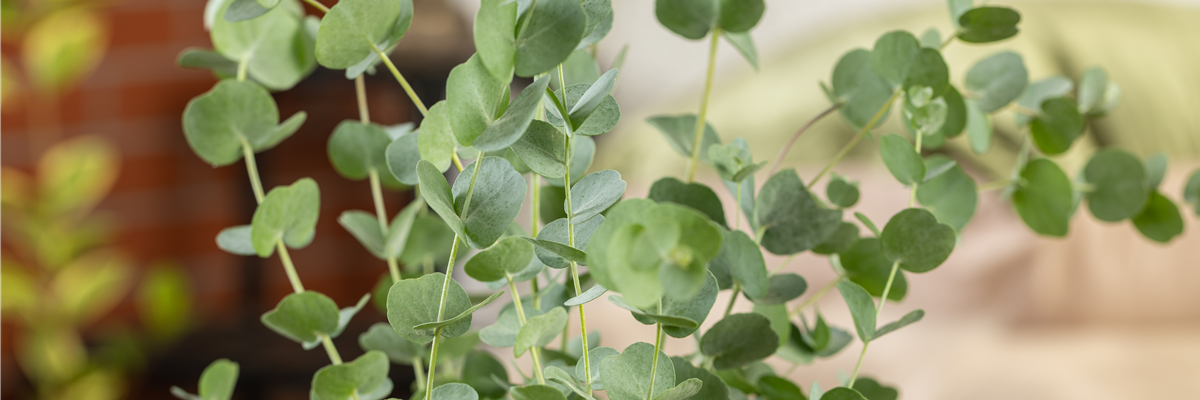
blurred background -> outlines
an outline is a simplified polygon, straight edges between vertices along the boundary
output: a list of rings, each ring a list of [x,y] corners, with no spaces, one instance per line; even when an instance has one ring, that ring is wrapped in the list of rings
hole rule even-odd
[[[250,221],[255,202],[241,166],[213,169],[193,154],[184,140],[179,119],[188,100],[214,85],[210,72],[177,68],[174,58],[186,47],[212,47],[202,23],[203,0],[0,0],[2,215],[0,393],[5,399],[48,398],[51,391],[74,399],[168,398],[171,384],[191,388],[206,364],[224,356],[241,363],[238,398],[305,399],[312,373],[328,361],[320,351],[306,351],[264,327],[258,317],[291,290],[276,258],[237,257],[218,250],[213,239],[222,228]],[[996,190],[981,195],[979,209],[950,260],[935,273],[910,276],[911,294],[901,305],[888,307],[888,321],[918,307],[927,310],[925,320],[872,347],[862,369],[910,399],[1065,399],[1200,398],[1200,238],[1196,215],[1185,209],[1185,234],[1164,246],[1144,240],[1130,224],[1105,224],[1079,212],[1066,239],[1041,238],[1028,230]],[[1058,74],[1076,79],[1089,66],[1102,65],[1125,92],[1121,104],[1062,159],[1073,176],[1097,146],[1119,146],[1143,158],[1162,151],[1172,160],[1163,185],[1165,195],[1180,200],[1184,180],[1200,161],[1200,0],[1004,2],[1023,13],[1020,36],[993,46],[952,44],[945,52],[955,83],[979,58],[1008,48],[1023,54],[1032,81]],[[951,31],[946,5],[936,0],[773,1],[753,34],[761,58],[758,71],[722,42],[709,118],[724,140],[746,137],[757,160],[770,159],[798,127],[829,105],[819,87],[840,55],[892,29]],[[629,48],[616,92],[624,117],[614,132],[599,137],[595,169],[616,168],[630,184],[627,196],[640,198],[660,176],[682,176],[686,164],[644,120],[652,114],[695,112],[702,89],[707,43],[679,38],[656,23],[651,0],[613,0],[614,29],[598,48],[599,65],[606,69],[624,45]],[[357,117],[353,86],[340,71],[319,70],[295,88],[275,95],[282,116],[306,110],[309,119],[295,136],[257,159],[266,188],[311,176],[322,186],[321,218],[313,245],[294,253],[305,285],[347,306],[374,288],[386,269],[334,221],[344,209],[371,209],[369,186],[338,177],[329,163],[324,145],[337,122]],[[391,57],[428,105],[441,98],[448,70],[472,54],[471,28],[476,0],[416,0],[414,25]],[[907,191],[889,176],[868,140],[835,170],[860,182],[864,200],[854,207],[879,222],[906,206]],[[784,163],[810,178],[853,133],[843,121],[829,117],[805,133]],[[977,158],[957,139],[942,149],[984,183],[1006,174],[1017,149],[1016,130],[1008,118],[997,118],[997,141],[989,155]],[[367,76],[371,116],[387,126],[420,117],[391,76]],[[602,300],[589,305],[589,322],[600,327],[605,346],[620,348],[653,335],[652,327],[633,324],[628,314]],[[829,388],[854,367],[858,343],[831,360],[808,366],[775,365],[805,386],[814,380]],[[834,277],[823,258],[802,255],[783,266],[819,287]],[[346,358],[361,354],[355,338],[384,315],[373,308],[356,318],[336,342]],[[842,302],[831,296],[819,305],[833,325],[852,325]],[[409,201],[409,191],[384,192],[393,213]],[[668,354],[690,353],[694,342],[668,341]],[[410,369],[391,369],[399,389],[412,379]],[[718,187],[716,174],[702,169],[700,181]],[[483,286],[462,275],[467,290]],[[894,120],[878,131],[900,131]]]

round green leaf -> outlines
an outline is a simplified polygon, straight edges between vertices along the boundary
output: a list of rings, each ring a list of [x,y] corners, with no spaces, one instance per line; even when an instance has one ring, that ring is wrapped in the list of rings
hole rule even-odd
[[[508,382],[508,374],[504,364],[503,364],[488,352],[480,350],[473,350],[468,352],[462,362],[461,378],[462,382],[468,385],[484,397],[498,399],[503,398],[507,390],[507,385],[500,384]]]
[[[337,329],[339,317],[337,305],[328,297],[320,293],[311,291],[290,294],[282,299],[276,308],[262,315],[261,320],[267,327],[285,337],[301,343],[319,340],[319,335],[332,333]]]
[[[370,351],[353,361],[336,365],[329,365],[320,369],[313,377],[310,397],[315,400],[340,400],[354,397],[378,399],[389,394],[393,386],[387,376],[389,367],[387,357],[382,352]],[[385,390],[381,395],[374,395],[380,388]]]
[[[371,169],[381,172],[390,170],[387,160],[390,138],[381,126],[374,124],[363,124],[357,121],[345,120],[338,125],[331,136],[327,147],[330,161],[339,174],[348,179],[355,180],[362,180],[368,176]],[[394,151],[398,152],[415,151],[416,137],[406,140],[401,138],[402,142]],[[398,172],[397,177],[409,177],[401,165],[397,165]],[[400,157],[396,154],[396,158],[404,158],[412,161],[414,167],[417,160],[407,157]]]
[[[881,157],[888,169],[897,180],[906,185],[923,182],[925,174],[925,168],[924,163],[912,143],[898,135],[889,134],[882,137],[879,144]]]
[[[477,53],[465,62],[453,68],[447,80],[446,88],[447,118],[451,123],[453,133],[460,144],[468,147],[492,124],[502,115],[508,106],[509,96],[509,85],[496,79],[484,65]]]
[[[1078,111],[1074,101],[1068,98],[1061,97],[1047,100],[1041,105],[1041,113],[1033,119],[1030,130],[1034,142],[1043,153],[1050,155],[1060,154],[1068,150],[1076,138],[1083,134],[1084,122]]]
[[[840,175],[834,174],[827,184],[826,191],[827,197],[832,204],[842,208],[849,208],[856,204],[860,196],[860,192],[856,183],[852,183]]]
[[[706,355],[713,357],[713,367],[718,370],[725,369],[737,368],[754,361],[760,360],[774,354],[780,342],[778,335],[771,329],[770,322],[767,318],[759,314],[751,313],[730,315],[719,321],[704,334],[700,342],[700,351]]]
[[[748,144],[744,139],[739,137],[729,144],[710,146],[707,150],[710,162],[724,181],[741,182],[766,165],[765,161],[755,164],[750,153]]]
[[[565,165],[566,161],[565,135],[556,128],[548,123],[538,120],[533,120],[521,138],[510,147],[523,162],[534,172],[548,179],[562,179],[566,171]]]
[[[861,377],[854,382],[853,389],[861,393],[864,398],[871,400],[896,400],[898,397],[898,392],[896,389],[882,385],[873,379],[865,377]]]
[[[570,138],[571,145],[570,170],[572,184],[576,183],[586,174],[594,159],[596,149],[595,142],[591,137],[579,135]],[[564,179],[549,179],[545,182],[554,190],[542,190],[543,195],[552,196],[557,196],[556,200],[552,203],[543,203],[543,212],[548,212],[544,207],[547,206],[554,206],[556,213],[563,213],[564,207],[561,206],[565,199],[565,193],[562,189],[564,183]],[[546,218],[546,220],[552,220],[558,218]]]
[[[256,255],[257,253],[254,248],[251,239],[251,225],[239,225],[223,229],[216,238],[216,242],[219,248],[232,254],[245,256]]]
[[[912,58],[912,63],[905,75],[903,82],[903,88],[926,87],[933,89],[933,97],[939,97],[944,93],[949,85],[949,74],[948,67],[938,50],[929,48],[920,48],[916,55]]]
[[[919,185],[916,194],[917,200],[934,214],[938,220],[952,227],[960,232],[971,219],[975,213],[978,201],[977,187],[973,179],[963,171],[961,167],[955,165],[948,170]],[[934,155],[925,161],[927,170],[932,170],[954,162],[944,155]]]
[[[431,394],[432,399],[439,400],[478,400],[479,396],[475,389],[468,384],[452,382],[441,385],[433,389]]]
[[[930,27],[922,33],[919,39],[921,46],[927,48],[937,49],[941,47],[942,41],[939,31],[934,27]]]
[[[268,257],[274,252],[276,241],[280,240],[290,248],[303,248],[311,242],[319,214],[320,202],[318,185],[310,178],[303,178],[288,186],[276,187],[269,192],[254,213],[251,226],[251,243],[260,257]]]
[[[677,338],[685,338],[695,332],[708,316],[715,302],[719,290],[715,278],[709,273],[703,288],[691,299],[681,301],[667,297],[662,300],[662,310],[651,313],[633,313],[634,318],[644,324],[652,324],[662,319],[657,316],[682,318],[692,322],[689,326],[684,326],[664,323],[663,330],[667,335]]]
[[[719,15],[717,23],[724,31],[738,33],[747,31],[757,25],[765,10],[765,3],[761,0],[719,0],[718,11],[719,9]]]
[[[413,330],[414,326],[427,323],[438,322],[439,301],[442,295],[442,288],[445,283],[446,275],[439,273],[433,273],[414,279],[406,279],[395,282],[388,293],[387,310],[388,319],[393,329],[405,339],[420,344],[428,343],[434,339],[434,332],[430,330]],[[444,313],[442,319],[447,319],[461,314],[472,306],[468,295],[457,282],[451,279],[448,288]],[[452,324],[441,329],[441,335],[448,338],[463,335],[470,327],[472,317],[468,316]]]
[[[417,359],[423,359],[427,357],[425,348],[421,345],[407,340],[400,336],[387,323],[375,323],[365,332],[360,335],[358,339],[359,346],[365,351],[380,351],[387,355],[391,362],[402,365],[410,365]]]
[[[599,364],[600,376],[605,385],[607,396],[612,400],[645,400],[648,394],[652,398],[674,387],[675,375],[673,364],[669,358],[656,350],[653,345],[646,343],[634,343],[628,347],[619,355],[607,357]],[[654,372],[653,380],[650,375],[652,368]]]
[[[572,207],[570,217],[571,222],[577,224],[582,223],[601,213],[619,200],[623,195],[627,184],[621,177],[620,173],[614,170],[604,170],[586,175],[572,186],[571,195]],[[564,203],[564,212],[566,211]]]
[[[922,57],[922,49],[919,42],[912,34],[905,31],[893,31],[885,34],[876,41],[870,55],[870,67],[874,73],[895,87],[901,86],[906,80],[913,66],[920,62],[918,59]]]
[[[857,225],[849,222],[842,222],[834,234],[825,241],[812,249],[813,253],[820,254],[834,254],[842,252],[849,248],[859,240],[859,229]]]
[[[1172,201],[1159,193],[1154,191],[1143,210],[1137,215],[1132,220],[1137,229],[1146,237],[1161,243],[1166,243],[1183,232],[1183,222],[1179,211]]]
[[[220,359],[213,362],[205,368],[201,375],[198,389],[199,395],[202,399],[211,400],[229,400],[232,396],[239,372],[239,364],[226,359]]]
[[[961,134],[967,126],[967,112],[965,100],[953,85],[947,85],[947,89],[942,97],[946,104],[946,111],[944,119],[940,129],[935,133],[924,138],[923,147],[927,149],[940,147],[942,143],[935,143],[941,138],[947,139],[955,137]]]
[[[1159,152],[1144,161],[1145,170],[1146,170],[1148,186],[1153,190],[1157,190],[1161,183],[1166,173],[1168,166],[1168,160],[1165,154]]]
[[[224,18],[219,18],[214,21],[211,33],[215,50],[225,57],[236,62],[245,62],[248,74],[265,86],[278,90],[288,90],[311,72],[316,66],[312,51],[312,44],[302,26],[302,14],[298,7],[281,6],[276,7],[262,15],[252,19],[234,22]],[[227,1],[225,8],[231,10],[234,1]]]
[[[200,158],[215,166],[230,165],[242,157],[243,141],[256,150],[269,148],[278,122],[278,111],[274,101],[268,92],[257,84],[228,79],[220,82],[211,90],[191,100],[185,109],[183,117],[183,126],[186,139],[193,150]]]
[[[988,113],[993,113],[1005,107],[1020,96],[1028,84],[1028,73],[1021,56],[1011,51],[1004,51],[992,55],[977,62],[967,73],[965,82],[967,90],[975,96],[976,103],[981,110]]]
[[[358,63],[373,53],[375,49],[384,50],[392,45],[388,41],[399,20],[411,21],[412,11],[411,1],[383,0],[349,0],[339,2],[329,9],[322,19],[316,42],[316,58],[321,65],[333,69],[344,69]],[[406,31],[408,22],[403,24]]]
[[[700,183],[684,183],[673,177],[665,177],[655,182],[651,187],[647,198],[659,202],[670,202],[690,207],[705,214],[714,222],[727,227],[723,207],[720,200],[712,189]],[[712,149],[717,147],[709,147]]]
[[[555,307],[545,314],[529,318],[524,325],[520,328],[515,340],[513,350],[514,357],[519,357],[532,347],[541,347],[547,345],[561,333],[566,325],[568,317],[564,307]]]
[[[837,287],[852,315],[859,338],[865,343],[870,342],[875,336],[877,323],[876,308],[871,296],[860,286],[850,281],[841,280],[837,283]]]
[[[519,237],[510,236],[499,240],[495,245],[476,254],[465,264],[464,271],[474,279],[484,282],[500,280],[512,274],[518,273],[528,265],[534,254],[533,245]]]
[[[474,163],[466,168],[456,180],[452,188],[454,210],[463,225],[462,235],[470,246],[478,249],[487,248],[500,237],[519,212],[527,191],[525,178],[515,171],[507,160],[497,157],[483,157],[479,172],[479,177],[474,179],[473,174],[466,171],[474,171]],[[472,192],[469,207],[467,203],[468,191]],[[452,217],[438,212],[444,220]],[[470,187],[473,178],[476,182],[472,191]]]
[[[1022,170],[1019,184],[1013,194],[1013,203],[1018,213],[1027,225],[1036,232],[1041,234],[1060,237],[1065,236],[1068,230],[1070,218],[1074,210],[1074,197],[1071,181],[1058,165],[1047,159],[1036,159],[1029,162]]]
[[[760,378],[758,384],[763,393],[759,398],[766,400],[793,400],[806,398],[800,388],[793,383],[784,378],[772,375],[768,375]]]
[[[717,266],[728,273],[733,281],[737,282],[749,298],[754,299],[767,295],[769,287],[769,278],[764,259],[758,245],[745,233],[741,231],[728,231],[725,236],[720,253],[712,260],[710,267]]]
[[[855,128],[862,128],[869,122],[882,107],[889,106],[888,102],[893,94],[893,88],[880,76],[875,73],[871,67],[872,52],[862,49],[856,49],[842,56],[835,67],[832,76],[832,85],[833,95],[844,104],[839,110],[842,116]],[[887,119],[887,112],[875,124],[880,124]]]
[[[958,34],[960,40],[970,43],[987,43],[1006,39],[1016,35],[1018,31],[1017,25],[1021,18],[1019,13],[1011,8],[1001,7],[984,6],[971,9],[962,14],[958,19],[958,23],[961,28]]]
[[[378,220],[375,215],[359,210],[346,210],[338,217],[338,223],[349,232],[370,252],[377,257],[382,258],[384,235]]]
[[[847,278],[860,286],[874,297],[881,297],[887,284],[893,262],[884,255],[879,240],[875,238],[865,238],[856,242],[847,250],[839,254],[841,264],[845,270]],[[895,301],[903,300],[907,292],[907,282],[903,272],[898,271],[888,294],[888,299]]]
[[[517,2],[505,0],[482,0],[474,24],[474,40],[476,50],[482,62],[497,80],[502,82],[511,80],[516,50],[515,40],[518,6]]]
[[[807,282],[801,276],[794,274],[788,273],[782,274],[772,275],[769,280],[767,294],[759,298],[752,299],[755,303],[769,305],[782,304],[797,298],[803,294],[807,288]]]
[[[1144,167],[1136,157],[1124,151],[1115,149],[1104,149],[1094,155],[1083,170],[1083,180],[1092,185],[1092,190],[1085,193],[1089,209],[1095,217],[1103,221],[1114,222],[1130,218],[1141,212],[1149,198],[1151,190],[1147,183]]]
[[[422,131],[411,131],[396,139],[386,146],[384,154],[386,169],[397,181],[406,185],[417,185],[419,181],[416,171],[417,162],[422,159],[419,147],[419,137]],[[329,151],[333,151],[331,146]]]
[[[765,183],[755,204],[755,226],[764,233],[759,236],[763,247],[774,254],[793,254],[810,249],[823,242],[835,232],[841,221],[841,211],[824,209],[817,205],[793,168],[776,173]]]
[[[718,2],[713,0],[655,0],[655,13],[658,20],[665,27],[685,38],[695,40],[705,38],[718,16]],[[732,17],[731,22],[736,21]]]
[[[515,62],[514,66],[516,75],[523,77],[531,77],[555,67],[566,59],[582,39],[587,22],[587,18],[579,0],[541,0],[525,14],[519,16],[515,46]]]
[[[936,217],[925,209],[911,208],[894,215],[883,229],[880,240],[884,254],[888,259],[901,262],[900,267],[908,271],[918,273],[930,271],[940,265],[951,254],[956,242],[956,236],[953,228],[937,221]]]
[[[1105,92],[1108,86],[1108,80],[1107,75],[1104,69],[1097,67],[1091,67],[1084,71],[1080,78],[1080,82],[1077,99],[1081,113],[1090,114],[1094,112],[1099,111],[1104,102]]]

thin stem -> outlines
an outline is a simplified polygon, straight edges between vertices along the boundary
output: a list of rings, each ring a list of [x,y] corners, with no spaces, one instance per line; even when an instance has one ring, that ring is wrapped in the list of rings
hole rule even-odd
[[[339,365],[343,363],[343,362],[336,348],[332,342],[330,336],[324,333],[320,334],[320,339],[327,354],[331,361],[335,365]]]
[[[428,110],[410,86],[408,82],[398,70],[387,55],[381,50],[373,44],[371,44],[372,50],[376,53],[405,91],[423,116],[427,116]],[[455,164],[462,164],[459,162]]]
[[[738,182],[736,188],[737,192],[735,198],[735,230],[740,230],[740,222],[742,211],[741,202],[742,204],[742,189],[741,185],[746,181]]]
[[[650,382],[646,400],[652,400],[653,398],[654,387],[659,357],[659,353],[661,352],[663,335],[663,327],[661,323],[656,323],[656,335],[654,349],[654,353],[652,361],[652,366],[650,374]],[[658,305],[658,313],[662,314],[662,302],[660,298]]]
[[[769,272],[773,274],[787,265],[800,253],[797,253],[790,256],[783,262],[778,265]]]
[[[281,239],[276,239],[277,252],[278,252],[286,274],[293,288],[295,293],[300,293],[305,291],[286,247]]]
[[[247,77],[248,63],[250,57],[246,56],[241,59],[238,63],[237,70],[237,75],[236,77],[238,81],[245,81]]]
[[[736,301],[740,293],[741,289],[740,283],[735,281],[734,283],[732,295],[728,303],[723,315],[726,317],[730,315]]]
[[[792,135],[780,151],[775,159],[768,175],[773,175],[777,171],[786,155],[790,150],[801,135],[818,121],[831,114],[845,104],[841,102],[836,102],[811,119]]]
[[[463,165],[461,160],[458,156],[456,151],[452,151],[451,154],[451,158],[453,162],[453,163],[459,172],[462,172],[464,169],[464,165]]]
[[[522,302],[515,283],[512,278],[512,275],[505,271],[505,275],[510,289],[510,294],[513,300],[513,304],[517,312],[521,327],[524,327],[527,322],[526,315],[523,309]],[[545,379],[542,370],[539,347],[535,346],[529,350],[534,366],[534,372],[539,384],[545,384]]]
[[[848,388],[853,388],[854,382],[855,382],[860,369],[862,365],[862,362],[869,346],[870,341],[865,342],[857,362],[853,373],[848,382],[846,386]]]
[[[537,237],[539,230],[539,190],[540,192],[539,184],[540,178],[537,173],[531,173],[532,188],[531,213],[531,225],[530,229],[531,233],[531,237]],[[535,278],[534,277],[536,283],[536,276]]]
[[[806,308],[814,304],[822,297],[831,290],[841,281],[842,277],[840,275],[838,278],[833,280],[824,286],[817,292],[811,296],[803,303],[794,309],[789,314],[789,318],[794,317],[802,312]]]
[[[995,181],[989,182],[979,186],[978,189],[979,192],[984,192],[994,190],[1001,189],[1007,186],[1013,182],[1009,179],[1001,179]]]
[[[901,94],[901,90],[896,90],[892,95],[870,120],[860,130],[835,156],[808,185],[810,189],[839,162],[846,156],[849,152],[876,123],[880,120],[895,100]]]
[[[570,140],[573,135],[570,121],[565,109],[565,89],[561,91],[563,108],[560,109],[567,131],[564,141],[566,158],[564,162],[565,171],[564,180],[565,207],[568,231],[568,244],[571,248],[576,246],[573,218],[573,213],[571,189],[571,176],[570,169],[572,149]],[[586,377],[586,390],[589,395],[592,391],[592,374],[584,305],[580,303],[579,310],[582,348]],[[573,282],[576,296],[582,294],[577,262],[570,261],[570,272]],[[560,82],[564,82],[562,64],[557,67]]]
[[[320,3],[315,0],[302,0],[306,3],[321,11],[323,13],[328,13],[329,9],[330,8]]]
[[[877,320],[881,314],[895,279],[899,269],[900,261],[898,260],[893,263],[890,274],[880,300],[879,306],[877,307],[876,318]]]
[[[425,400],[432,400],[432,390],[434,382],[435,372],[435,367],[437,359],[437,353],[439,349],[442,327],[440,327],[435,329],[435,334],[432,342],[430,359],[426,383]]]
[[[689,161],[686,182],[693,182],[699,159],[704,130],[705,130],[708,105],[711,92],[716,60],[717,51],[721,29],[719,27],[712,29],[711,36],[712,36],[704,91],[702,96],[700,108],[694,132],[692,153]]]
[[[424,390],[426,384],[425,379],[426,379],[424,370],[423,365],[423,360],[419,357],[413,357],[411,361],[414,373],[415,381],[417,385],[417,392]]]
[[[456,233],[452,246],[451,255],[450,255],[439,302],[439,307],[436,321],[440,322],[444,318],[447,295],[449,288],[449,283],[452,279],[452,275],[459,246],[460,239]],[[426,400],[431,400],[434,375],[436,371],[437,354],[440,342],[442,327],[435,328],[435,334],[432,343],[430,359],[429,363],[426,396]]]
[[[363,74],[361,74],[355,78],[355,82],[356,96],[360,118],[360,122],[364,124],[369,124],[370,120],[367,99]]]
[[[918,129],[918,131],[914,134],[915,138],[915,150],[919,157],[922,149],[922,141],[924,134],[922,130]],[[920,182],[913,182],[911,187],[910,194],[910,199],[909,206],[910,208],[914,206],[916,201],[917,191]]]
[[[381,184],[378,171],[372,167],[369,171],[369,178],[375,210],[382,234],[386,237],[389,229],[387,222],[385,205],[383,201]],[[386,259],[388,269],[394,283],[401,280],[401,276],[396,258],[389,255]]]
[[[240,136],[238,137],[242,144],[243,155],[252,189],[256,199],[256,202],[260,204],[263,202],[265,197],[260,177],[258,173],[254,153],[248,141],[244,137]]]

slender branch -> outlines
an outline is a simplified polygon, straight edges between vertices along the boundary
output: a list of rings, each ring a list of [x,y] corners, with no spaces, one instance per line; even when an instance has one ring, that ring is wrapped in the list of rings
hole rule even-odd
[[[315,0],[302,0],[306,3],[312,6],[317,9],[323,13],[328,13],[330,8],[320,3]]]
[[[843,278],[840,275],[838,278],[833,280],[824,286],[817,292],[811,296],[803,303],[794,309],[789,314],[789,318],[794,317],[802,312],[806,308],[814,304],[827,293],[835,287]]]
[[[568,230],[568,244],[571,248],[576,246],[573,218],[571,187],[571,176],[570,169],[572,149],[570,140],[573,135],[570,119],[566,111],[565,88],[561,92],[562,98],[560,112],[567,130],[565,137],[565,149],[566,159],[564,163],[565,170],[564,181],[565,207]],[[584,305],[580,303],[579,308],[581,332],[582,351],[585,365],[586,381],[586,390],[589,395],[592,391],[592,369],[590,361],[590,355]],[[570,271],[574,286],[576,296],[582,294],[577,262],[570,261]],[[557,68],[560,82],[565,82],[561,63]]]
[[[360,121],[363,124],[369,124],[370,122],[369,112],[363,74],[361,74],[355,78],[356,97],[359,111]]]
[[[256,199],[257,203],[262,203],[265,197],[260,177],[258,172],[254,153],[249,143],[245,137],[239,135],[238,137],[242,144],[243,155],[252,189]]]
[[[301,293],[305,291],[288,252],[286,247],[281,239],[276,239],[277,252],[278,252],[286,274],[293,288],[295,293]]]
[[[389,229],[386,217],[386,213],[384,201],[382,195],[382,189],[378,171],[372,167],[369,171],[369,178],[376,215],[382,232],[384,237],[386,237]],[[388,269],[394,283],[395,282],[401,280],[398,264],[395,256],[388,256],[386,259]]]
[[[808,185],[810,189],[842,159],[846,156],[849,152],[876,123],[880,120],[895,100],[901,94],[901,90],[896,90],[892,95],[870,120],[860,130],[835,156]]]
[[[650,382],[646,400],[653,400],[653,395],[659,357],[663,343],[663,327],[661,323],[656,323],[656,333],[654,349],[654,353],[652,361],[652,367],[650,373]],[[658,313],[662,314],[662,302],[660,298],[658,305]]]
[[[334,365],[338,365],[344,363],[340,356],[329,335],[322,333],[320,335],[320,339],[326,351],[329,358]]]
[[[238,63],[237,70],[237,75],[236,77],[238,81],[245,81],[247,77],[248,63],[250,57],[246,56],[241,59]]]
[[[461,172],[464,170],[464,166],[461,160],[458,156],[456,151],[452,150],[451,154],[451,158],[453,162],[453,163],[459,172]]]
[[[454,238],[441,293],[437,318],[436,320],[440,322],[444,318],[447,295],[449,288],[449,283],[452,279],[452,275],[458,250],[460,241],[457,233]],[[426,400],[432,400],[432,390],[434,377],[436,370],[437,355],[441,337],[442,327],[435,328],[435,334],[432,343],[428,372],[426,391]]]
[[[876,319],[878,319],[881,314],[890,292],[899,269],[900,261],[898,260],[893,263],[887,283],[880,299],[880,302],[876,314]]]
[[[531,237],[537,237],[539,230],[539,198],[540,192],[539,184],[540,178],[537,173],[531,173],[532,188],[531,211],[531,225],[530,229],[531,233]]]
[[[423,116],[427,116],[428,110],[424,104],[412,89],[408,82],[398,70],[387,55],[372,43],[372,50],[376,53],[405,91]]]
[[[786,259],[771,270],[770,273],[773,274],[784,267],[788,265],[800,253],[795,253],[797,254],[793,254]]]
[[[425,400],[432,400],[432,392],[435,374],[435,367],[437,359],[437,353],[439,349],[441,333],[443,328],[441,327],[435,329],[435,334],[432,342],[430,359],[425,388]],[[457,246],[457,237],[455,243]]]
[[[521,328],[526,325],[527,321],[526,315],[523,308],[521,299],[515,283],[510,273],[505,272],[505,277],[508,283],[510,290],[510,295],[513,299],[513,303],[518,315]],[[545,380],[542,369],[540,357],[540,349],[536,346],[530,349],[530,353],[534,366],[534,372],[539,384],[545,384]]]
[[[725,317],[729,316],[741,291],[741,287],[739,283],[735,281],[733,288],[732,295],[728,303],[723,315]]]
[[[915,152],[920,156],[922,148],[922,141],[924,134],[922,129],[918,129],[914,134],[915,138]],[[910,208],[914,206],[916,202],[917,192],[920,182],[913,182],[910,191],[910,199],[909,206]]]
[[[820,120],[829,115],[844,105],[842,102],[836,102],[811,119],[807,122],[789,138],[784,147],[780,149],[779,153],[775,159],[768,175],[773,175],[779,168],[784,158],[802,134]]]
[[[860,369],[864,358],[870,343],[870,341],[865,341],[861,352],[852,375],[851,376],[846,386],[848,388],[852,388],[855,382]]]
[[[703,134],[705,130],[708,105],[711,92],[716,60],[716,56],[721,30],[718,26],[712,30],[711,34],[712,38],[710,46],[710,50],[704,91],[702,96],[700,108],[694,132],[692,153],[689,161],[686,179],[687,183],[693,181],[699,160],[702,144]]]

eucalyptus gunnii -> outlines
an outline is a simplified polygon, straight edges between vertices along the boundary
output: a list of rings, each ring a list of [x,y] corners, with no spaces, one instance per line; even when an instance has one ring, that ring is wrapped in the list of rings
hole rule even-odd
[[[210,0],[204,16],[215,50],[185,49],[180,65],[212,70],[222,81],[187,105],[183,118],[185,136],[198,156],[217,167],[243,160],[259,205],[250,224],[223,229],[215,241],[234,255],[279,256],[295,291],[261,318],[266,326],[308,349],[323,346],[332,363],[314,374],[310,397],[322,400],[378,400],[395,391],[386,374],[392,364],[411,365],[417,377],[412,398],[438,399],[589,400],[601,389],[612,400],[722,400],[747,398],[895,399],[896,391],[858,373],[869,344],[924,317],[920,309],[884,325],[877,321],[887,300],[901,301],[908,292],[906,274],[932,272],[951,255],[960,232],[974,215],[980,190],[1001,189],[1026,224],[1039,234],[1063,237],[1080,202],[1103,221],[1130,220],[1146,237],[1165,243],[1182,232],[1182,219],[1176,205],[1157,191],[1167,163],[1162,156],[1143,161],[1120,149],[1101,149],[1073,181],[1053,159],[1085,134],[1087,124],[1116,106],[1121,89],[1096,67],[1084,72],[1078,83],[1060,75],[1031,83],[1021,55],[1003,50],[970,65],[964,85],[953,85],[941,50],[956,43],[978,46],[1016,36],[1021,15],[1007,7],[949,0],[951,32],[945,37],[932,28],[917,36],[903,30],[884,33],[870,49],[852,49],[837,61],[824,91],[832,105],[812,121],[837,113],[858,132],[807,184],[794,169],[778,169],[795,137],[788,141],[760,188],[754,181],[767,162],[754,162],[746,139],[725,142],[706,118],[719,39],[723,37],[757,68],[757,55],[750,33],[766,11],[762,0],[656,0],[658,22],[685,39],[711,41],[708,69],[698,114],[657,116],[647,119],[688,162],[683,181],[669,176],[654,183],[646,199],[622,199],[627,184],[613,169],[587,173],[597,149],[592,137],[613,130],[622,114],[612,92],[624,51],[607,71],[600,68],[593,49],[613,27],[611,0],[482,0],[474,22],[475,54],[450,72],[445,98],[426,107],[387,55],[404,36],[413,18],[412,0],[341,0],[332,7],[304,0],[323,15],[307,17],[297,0]],[[356,87],[360,114],[339,124],[328,140],[329,161],[347,179],[369,181],[375,212],[346,210],[337,221],[388,267],[379,291],[390,324],[377,324],[358,338],[366,355],[344,362],[332,342],[371,296],[341,310],[328,296],[304,289],[288,251],[311,242],[319,208],[318,184],[307,178],[263,192],[253,157],[287,139],[305,120],[303,111],[282,121],[269,91],[290,89],[319,66],[343,70]],[[887,119],[894,106],[908,132],[879,136],[880,157],[897,180],[911,188],[909,207],[890,218],[881,229],[861,213],[847,214],[861,196],[856,183],[831,171],[856,144]],[[1010,114],[1022,129],[1020,153],[1009,178],[980,186],[955,161],[935,151],[963,132],[973,152],[987,153],[992,141],[992,119]],[[620,350],[599,346],[600,335],[587,329],[584,306],[611,291],[607,299],[657,331],[653,340]],[[801,365],[829,357],[848,347],[856,335],[862,343],[858,366],[844,383],[825,392],[815,381],[807,390],[776,373],[763,360],[773,356]],[[363,76],[383,65],[423,115],[419,125],[380,126],[367,113]],[[797,274],[768,272],[762,251],[789,257],[807,251],[827,256],[837,276],[798,304],[788,306],[807,292],[808,282]],[[204,371],[197,396],[174,390],[182,398],[229,399],[237,374],[237,364],[223,359]],[[836,288],[853,316],[854,332],[829,325],[811,305]],[[473,347],[479,342],[531,358],[534,370],[514,383],[499,360]],[[701,164],[714,168],[736,202],[732,225],[715,190],[692,179]],[[463,265],[464,272],[496,292],[476,303],[452,276],[467,248],[478,250]],[[383,206],[383,186],[417,189],[416,201],[391,217]],[[489,327],[471,333],[472,313],[505,295],[511,298]],[[695,335],[699,344],[695,354],[671,358],[662,353],[664,340]],[[734,292],[719,321],[701,332],[722,290]],[[1186,189],[1188,202],[1200,212],[1200,177],[1196,175]],[[527,201],[533,211],[528,233],[513,221]],[[743,297],[754,304],[753,313],[732,314],[733,304]],[[582,336],[565,334],[574,309]],[[533,80],[513,96],[514,76]],[[829,174],[823,199],[813,190]],[[519,282],[529,282],[529,293],[518,294]],[[452,167],[458,171],[452,183],[444,175]]]

